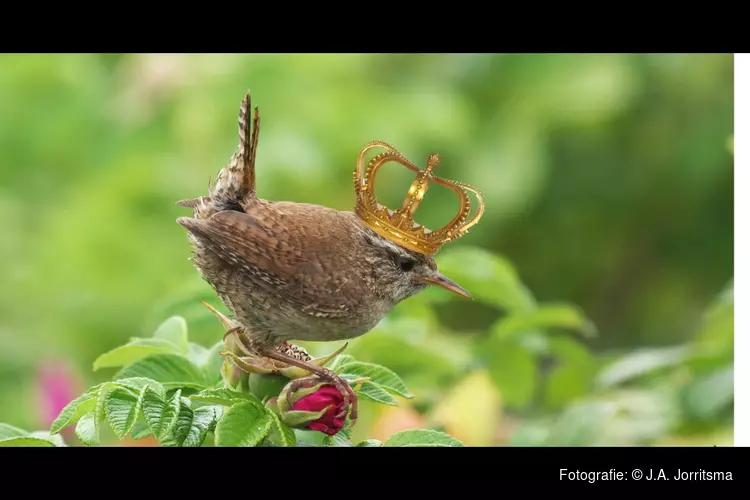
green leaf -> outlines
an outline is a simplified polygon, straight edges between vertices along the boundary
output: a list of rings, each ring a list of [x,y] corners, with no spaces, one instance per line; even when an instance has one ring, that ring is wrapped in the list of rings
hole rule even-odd
[[[369,440],[364,440],[357,444],[356,447],[381,447],[382,443],[378,440],[374,439],[367,439]]]
[[[345,364],[350,363],[355,361],[354,357],[348,354],[341,354],[328,364],[328,368],[336,373],[340,373],[341,369]]]
[[[508,260],[482,249],[474,247],[447,248],[437,259],[441,272],[468,290],[476,300],[488,305],[511,311],[532,310],[535,306],[535,300],[530,292],[519,279],[514,267]],[[434,302],[444,302],[452,299],[453,295],[436,287],[421,293]]]
[[[221,412],[218,408],[211,406],[205,406],[193,410],[193,419],[188,432],[181,446],[186,447],[200,447],[204,442],[208,433],[218,420]]]
[[[26,436],[27,437],[17,437],[5,439],[0,440],[0,447],[55,447],[55,444],[48,440],[39,438]]]
[[[708,420],[730,406],[734,399],[734,372],[732,364],[704,376],[699,377],[685,388],[681,396],[683,404],[687,413],[694,418],[700,420]]]
[[[554,355],[554,365],[546,376],[545,392],[544,396],[547,407],[551,409],[560,409],[572,401],[587,394],[592,389],[598,366],[597,360],[584,345],[571,336],[552,336],[547,338],[547,347],[546,354]]]
[[[162,398],[165,397],[166,391],[161,384],[151,379],[142,377],[132,377],[116,380],[118,381],[107,383],[117,387],[123,387],[131,390],[134,392],[139,393],[145,386],[149,386],[157,392]]]
[[[279,395],[284,388],[291,380],[282,375],[267,375],[252,373],[247,375],[247,382],[243,387],[250,393],[261,399],[271,398]]]
[[[350,439],[343,430],[332,436],[327,436],[324,440],[325,446],[340,447],[353,447]]]
[[[549,427],[547,437],[542,445],[551,446],[593,446],[604,431],[607,423],[618,411],[617,406],[607,402],[592,401],[578,404],[567,408],[556,420],[553,425]]]
[[[186,356],[188,360],[197,366],[201,366],[205,361],[206,357],[207,349],[201,345],[193,342],[188,342],[188,352]]]
[[[20,428],[4,423],[0,423],[0,447],[25,447],[66,446],[61,436],[57,435],[53,436],[46,431],[42,431],[28,432]]]
[[[67,447],[65,442],[61,435],[53,435],[48,432],[50,431],[43,430],[30,432],[28,437],[46,440],[50,442],[57,447]]]
[[[64,428],[79,421],[87,413],[95,409],[98,395],[98,392],[87,392],[72,401],[66,405],[58,416],[53,422],[50,429],[51,434],[55,434],[59,432]]]
[[[231,406],[238,403],[249,402],[255,404],[260,407],[262,407],[261,402],[254,396],[250,394],[231,390],[226,388],[220,388],[216,389],[206,389],[196,394],[189,396],[191,400],[199,401],[207,403],[223,405],[224,406]]]
[[[217,408],[212,406],[206,406],[198,408],[194,410],[189,406],[189,400],[186,398],[182,398],[177,422],[171,433],[162,443],[165,446],[196,447],[200,447],[203,443],[210,428],[214,423],[217,417]]]
[[[731,281],[713,302],[705,314],[703,326],[697,337],[701,350],[705,352],[725,352],[731,357],[734,346],[734,308],[733,281]]]
[[[222,340],[209,349],[207,349],[203,359],[199,365],[202,369],[208,385],[214,385],[222,381],[221,372],[221,366],[224,361],[224,357],[219,354],[224,348],[224,344]]]
[[[29,434],[28,432],[20,428],[4,423],[0,423],[0,440],[8,439],[18,437],[28,436]]]
[[[327,436],[321,432],[295,428],[294,430],[297,441],[297,447],[316,447],[325,446],[325,439]]]
[[[508,407],[517,408],[524,407],[533,398],[539,375],[534,356],[515,339],[500,339],[492,337],[479,345],[479,355],[486,360],[491,378],[501,394],[503,404]]]
[[[456,350],[436,346],[434,340],[437,336],[429,333],[430,344],[426,345],[425,341],[418,338],[412,340],[404,338],[402,331],[390,330],[379,324],[377,334],[370,336],[364,335],[351,349],[352,355],[359,360],[374,362],[388,367],[395,372],[414,381],[410,385],[419,385],[420,380],[423,386],[444,385],[450,385],[461,372],[466,361],[470,359],[471,353],[467,352],[466,360],[462,359],[462,355],[456,355]],[[336,373],[342,373],[339,368]]]
[[[94,445],[99,444],[99,434],[98,427],[96,423],[95,410],[87,413],[82,417],[78,421],[75,429],[75,433],[82,443],[89,445]]]
[[[125,366],[154,354],[165,353],[178,353],[178,348],[170,342],[162,339],[133,339],[128,344],[118,347],[99,356],[95,361],[93,367],[94,371],[104,368],[108,368]]]
[[[626,355],[617,360],[602,370],[597,379],[598,386],[605,388],[612,387],[642,376],[653,374],[659,371],[676,366],[684,362],[690,355],[690,351],[683,346],[676,347],[643,349]]]
[[[421,447],[425,446],[436,447],[464,447],[462,442],[442,432],[433,430],[418,429],[416,430],[408,430],[399,432],[394,434],[385,442],[384,446],[389,447]]]
[[[154,339],[162,339],[170,342],[177,347],[180,353],[187,355],[189,347],[188,344],[188,326],[186,320],[180,316],[172,316],[166,320],[159,326],[154,334]]]
[[[100,423],[106,418],[105,411],[105,403],[111,391],[117,388],[117,385],[111,382],[105,382],[99,389],[95,408],[93,421],[95,428],[95,432],[98,440],[100,435]]]
[[[143,418],[139,418],[136,422],[131,432],[131,438],[135,440],[145,439],[153,434],[147,422]]]
[[[104,405],[106,418],[118,439],[123,440],[134,426],[141,410],[147,387],[143,387],[139,393],[126,388],[117,387],[108,393]]]
[[[362,385],[358,392],[359,397],[378,403],[393,406],[398,406],[398,401],[389,393],[379,385],[370,381],[366,381]],[[347,380],[355,380],[360,377],[359,375],[347,374],[341,374],[341,377]]]
[[[186,358],[175,354],[155,354],[139,360],[119,371],[115,376],[115,380],[119,380],[132,377],[142,377],[154,380],[162,384],[166,390],[181,388],[203,389],[207,385],[203,372]]]
[[[493,327],[493,335],[500,338],[521,334],[538,329],[557,328],[574,330],[579,332],[586,337],[595,337],[597,332],[595,326],[583,313],[579,308],[565,304],[544,304],[533,310],[525,311],[517,311],[499,320]]]
[[[272,418],[267,410],[252,403],[248,402],[234,405],[226,412],[216,426],[215,435],[217,446],[226,447],[253,447],[266,437],[273,422]]]
[[[296,437],[293,429],[283,423],[277,414],[270,410],[267,411],[269,413],[273,422],[268,438],[270,441],[278,446],[285,447],[296,447]]]
[[[590,371],[583,367],[573,364],[565,364],[553,367],[547,375],[547,380],[544,390],[544,401],[548,408],[553,409],[561,409],[568,403],[587,394],[587,390],[593,377]]]
[[[155,437],[160,441],[166,438],[176,424],[180,409],[180,404],[181,390],[178,389],[170,398],[165,401],[158,393],[149,387],[147,387],[146,392],[143,398],[142,411],[146,421]]]
[[[414,395],[410,393],[402,379],[392,371],[385,367],[375,364],[355,361],[344,364],[341,370],[348,374],[355,375],[362,377],[369,377],[372,381],[388,391],[409,399]]]

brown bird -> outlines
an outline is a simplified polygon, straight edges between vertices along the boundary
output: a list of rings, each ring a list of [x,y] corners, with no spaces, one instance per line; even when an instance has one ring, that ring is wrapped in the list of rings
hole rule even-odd
[[[352,402],[351,420],[356,420],[356,396],[346,382],[331,371],[293,356],[288,341],[336,341],[355,338],[371,330],[395,305],[431,285],[436,285],[468,298],[471,294],[438,271],[433,255],[445,243],[461,236],[481,217],[484,207],[480,193],[467,185],[435,177],[432,172],[439,162],[437,155],[430,155],[426,169],[421,170],[388,144],[378,141],[368,144],[360,153],[355,173],[356,211],[340,211],[314,204],[264,200],[256,195],[255,162],[258,148],[259,114],[256,106],[252,122],[249,92],[242,101],[239,117],[239,146],[229,163],[220,171],[207,196],[177,202],[182,206],[194,208],[194,217],[180,217],[176,221],[189,231],[195,266],[233,315],[238,327],[229,332],[238,335],[243,352],[299,367],[330,381],[345,395],[344,417]],[[447,226],[433,232],[415,224],[411,216],[421,200],[429,182],[434,182],[454,191],[460,198],[461,210]],[[395,161],[416,172],[417,176],[401,209],[394,212],[380,206],[374,198],[374,178],[378,168],[387,161]],[[479,210],[470,220],[468,190],[479,199]],[[370,161],[365,171],[364,154],[376,146],[385,150]]]

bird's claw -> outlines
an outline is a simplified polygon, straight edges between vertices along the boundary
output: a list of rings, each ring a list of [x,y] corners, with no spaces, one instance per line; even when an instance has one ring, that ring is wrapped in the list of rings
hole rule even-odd
[[[342,394],[343,400],[343,404],[341,410],[335,417],[345,419],[349,414],[350,422],[349,427],[353,426],[356,421],[358,416],[357,399],[358,399],[356,394],[347,381],[329,369],[325,369],[324,376],[329,379],[336,389]]]

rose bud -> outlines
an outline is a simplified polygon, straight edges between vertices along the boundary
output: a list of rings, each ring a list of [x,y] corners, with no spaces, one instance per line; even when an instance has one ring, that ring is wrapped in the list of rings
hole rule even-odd
[[[282,420],[291,427],[322,432],[330,436],[334,435],[342,429],[345,423],[345,416],[339,416],[344,406],[344,398],[340,391],[327,382],[318,382],[311,386],[306,385],[320,379],[312,377],[308,379],[298,379],[286,385],[277,399],[277,404]]]

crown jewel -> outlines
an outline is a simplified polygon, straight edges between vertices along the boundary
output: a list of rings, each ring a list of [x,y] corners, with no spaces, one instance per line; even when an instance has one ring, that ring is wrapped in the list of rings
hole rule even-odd
[[[439,157],[436,153],[429,155],[425,169],[420,169],[389,144],[382,141],[374,141],[366,145],[359,154],[354,175],[356,198],[356,212],[366,226],[381,236],[405,248],[427,255],[434,255],[444,244],[462,237],[478,222],[484,211],[484,205],[481,193],[469,185],[435,176],[433,172],[439,164]],[[431,181],[452,190],[459,198],[460,204],[459,211],[448,224],[434,231],[428,229],[414,221],[413,216],[424,197]],[[417,173],[400,208],[394,211],[379,204],[375,197],[375,177],[380,167],[389,162],[395,162]],[[475,215],[469,219],[471,205],[468,192],[474,193],[478,201],[478,209]],[[365,167],[364,161],[366,152],[374,148],[380,148],[386,150],[373,157]]]

